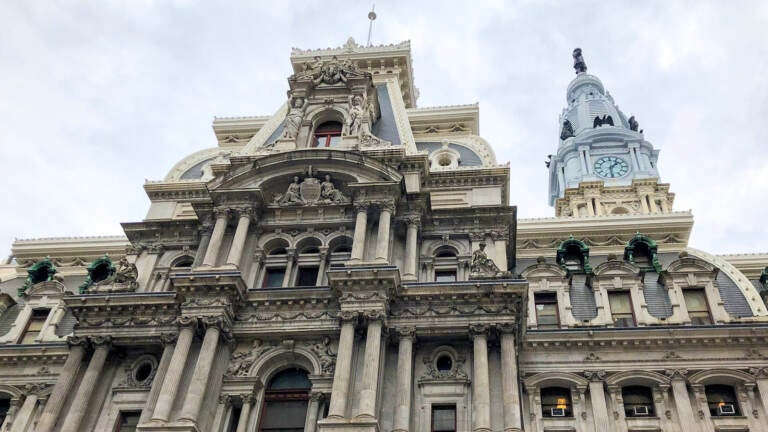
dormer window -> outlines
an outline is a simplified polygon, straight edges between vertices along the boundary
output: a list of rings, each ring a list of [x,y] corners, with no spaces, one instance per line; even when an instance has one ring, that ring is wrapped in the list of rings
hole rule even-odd
[[[312,147],[335,147],[339,145],[341,139],[342,125],[340,122],[330,121],[320,125],[315,129]]]

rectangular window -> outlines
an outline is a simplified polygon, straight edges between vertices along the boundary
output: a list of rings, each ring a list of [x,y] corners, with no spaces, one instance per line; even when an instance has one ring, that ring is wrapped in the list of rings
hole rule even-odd
[[[609,305],[613,321],[614,327],[632,327],[636,326],[632,308],[630,294],[628,291],[620,291],[618,292],[609,292],[608,295]]]
[[[316,286],[318,276],[319,268],[317,267],[299,267],[298,272],[296,286]]]
[[[117,426],[114,432],[136,432],[141,413],[140,411],[121,411],[119,415]]]
[[[554,329],[558,328],[559,322],[558,311],[558,307],[556,293],[536,293],[534,297],[537,325],[539,329]]]
[[[267,268],[262,286],[267,288],[282,287],[285,274],[285,268]]]
[[[683,290],[683,294],[686,306],[688,310],[689,316],[693,325],[712,325],[712,320],[709,311],[705,290],[701,288],[695,289],[687,289]]]
[[[435,282],[455,282],[457,279],[457,272],[454,268],[449,270],[435,270]]]
[[[432,405],[431,426],[431,432],[456,432],[456,409],[455,405]]]
[[[19,343],[22,344],[31,344],[35,343],[35,339],[39,336],[45,322],[51,309],[36,309],[33,310],[22,337]]]

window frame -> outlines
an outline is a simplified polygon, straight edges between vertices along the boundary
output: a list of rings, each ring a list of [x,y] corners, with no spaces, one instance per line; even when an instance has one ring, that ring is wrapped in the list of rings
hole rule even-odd
[[[123,421],[125,420],[125,414],[128,413],[133,414],[137,420],[136,427],[140,423],[141,410],[119,410],[117,416],[113,430],[115,432],[122,432]]]
[[[683,298],[691,325],[714,325],[714,319],[705,287],[690,287],[688,288],[682,288],[682,294]],[[692,314],[686,294],[695,292],[701,293],[703,300],[703,304],[707,310],[694,311],[693,316]],[[705,323],[700,322],[700,319],[706,317],[707,322]]]
[[[342,123],[333,120],[329,120],[318,125],[313,131],[311,145],[312,148],[329,148],[338,147],[341,142],[342,131],[343,127]],[[321,130],[325,125],[337,124],[339,128],[335,129]],[[338,138],[338,140],[334,142],[333,138]],[[322,145],[321,145],[321,137],[322,139]]]
[[[282,288],[284,284],[285,277],[287,270],[287,264],[274,264],[265,266],[263,277],[261,283],[261,288]],[[283,278],[278,286],[274,286],[268,285],[269,276],[271,271],[275,271],[276,270],[281,270],[282,272]]]
[[[738,398],[737,389],[733,385],[714,383],[713,384],[705,385],[704,392],[707,405],[711,417],[716,418],[724,418],[741,416],[742,412]],[[710,397],[715,395],[715,388],[723,389],[727,389],[727,391],[719,395],[726,394],[732,397],[732,401],[711,401]],[[734,413],[721,415],[717,413],[717,407],[728,404],[733,405],[734,409]]]
[[[637,327],[637,319],[633,305],[631,291],[627,290],[613,290],[607,292],[608,307],[611,314],[612,325],[617,328],[630,328]],[[629,307],[629,313],[615,313],[611,300],[611,296],[620,296],[626,296],[627,303]],[[617,315],[624,317],[620,319],[631,318],[631,325],[617,325]]]
[[[536,292],[534,295],[534,307],[537,329],[556,329],[560,328],[559,300],[558,302],[557,292]],[[555,324],[544,324],[542,328],[538,306],[539,304],[546,305],[554,305]],[[537,297],[540,298],[544,297],[544,296],[548,297],[542,301],[537,301]]]
[[[621,388],[622,399],[625,413],[625,417],[632,418],[644,418],[653,417],[656,415],[652,389],[646,386],[640,385],[629,385]],[[627,404],[627,396],[632,396],[643,397],[647,399],[647,403],[635,403]],[[644,415],[642,416],[634,414],[634,408],[640,406],[648,406],[648,415]],[[645,389],[642,391],[636,392],[631,395],[627,393],[630,389],[634,390]]]
[[[291,401],[306,401],[305,421],[308,414],[311,385],[307,388],[275,389],[271,388],[273,380],[279,375],[284,372],[292,368],[288,368],[281,371],[271,377],[270,382],[264,392],[264,396],[262,399],[257,430],[259,432],[263,432],[264,423],[266,416],[268,406],[268,402]],[[305,427],[302,423],[301,428]],[[307,371],[303,370],[308,375]]]
[[[458,414],[456,404],[444,404],[432,404],[430,407],[430,432],[456,432],[457,430]],[[454,425],[452,430],[447,430],[443,429],[435,430],[435,410],[452,410],[453,414],[453,421]]]
[[[46,324],[51,314],[52,309],[45,307],[36,307],[31,310],[30,314],[25,323],[24,330],[20,334],[17,340],[17,344],[34,344],[40,342],[33,340],[40,338],[46,328]],[[30,331],[30,327],[34,322],[40,322],[40,329],[36,333],[32,341],[28,342],[24,342]],[[45,311],[45,317],[41,320],[39,314],[36,318],[35,314],[40,311]]]
[[[539,391],[541,409],[543,418],[574,418],[573,407],[573,401],[572,392],[570,388],[555,386],[541,388]],[[565,415],[562,417],[553,417],[551,414],[551,408],[560,408],[561,403],[558,398],[554,404],[545,404],[545,398],[544,392],[552,390],[562,390],[562,395],[566,396],[565,401],[566,399],[564,411]],[[551,394],[546,396],[547,397],[557,397],[558,395]]]

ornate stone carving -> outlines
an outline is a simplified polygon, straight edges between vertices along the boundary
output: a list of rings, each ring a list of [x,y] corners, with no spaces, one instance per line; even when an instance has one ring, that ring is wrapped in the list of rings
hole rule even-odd
[[[339,190],[335,188],[335,186],[331,180],[331,175],[326,174],[323,181],[320,185],[320,197],[319,201],[326,203],[342,204],[349,202],[348,198]]]
[[[574,132],[573,127],[571,123],[568,119],[564,119],[560,135],[560,139],[563,140],[574,136]]]
[[[49,257],[47,257],[42,260],[35,262],[27,271],[28,275],[23,285],[18,290],[18,295],[21,296],[25,293],[27,289],[38,283],[57,280],[56,281],[63,282],[60,276],[56,275],[57,271],[55,266]]]
[[[469,332],[470,338],[474,339],[479,336],[483,336],[487,337],[490,329],[490,325],[479,323],[474,323],[469,325]]]
[[[310,81],[315,85],[333,85],[341,83],[346,83],[348,78],[355,77],[362,77],[370,74],[366,72],[361,72],[355,64],[349,59],[340,60],[334,55],[330,60],[325,61],[319,56],[315,56],[313,61],[304,63],[304,70],[291,76],[288,80],[305,81]]]
[[[396,333],[400,339],[409,339],[414,340],[416,337],[416,331],[415,327],[399,327],[396,329]]]
[[[322,340],[315,343],[308,343],[308,349],[311,350],[319,358],[322,372],[324,374],[333,374],[334,372],[336,361],[336,353],[332,351],[330,338],[326,336]]]
[[[606,371],[602,370],[592,371],[593,370],[588,370],[583,373],[585,377],[586,378],[590,381],[596,382],[599,381],[603,381],[606,376]]]
[[[110,336],[94,336],[90,338],[91,342],[94,347],[103,346],[107,346],[105,347],[110,348],[112,343],[112,337]]]
[[[290,103],[291,107],[285,118],[284,131],[283,129],[282,139],[296,139],[306,108],[306,102],[304,98],[300,97],[293,97]]]
[[[348,116],[345,123],[342,133],[345,136],[360,136],[365,125],[367,130],[367,128],[370,118],[370,105],[359,95],[351,95],[349,98]]]
[[[282,206],[295,206],[306,205],[329,204],[344,204],[349,202],[349,199],[339,190],[335,186],[331,180],[331,176],[326,174],[323,182],[312,176],[311,166],[308,170],[310,174],[300,184],[298,176],[294,176],[293,181],[288,187],[285,193],[275,195],[273,202],[277,205]]]
[[[466,361],[466,357],[462,354],[450,347],[439,347],[428,355],[425,355],[422,360],[426,369],[426,373],[419,378],[419,382],[446,380],[464,380],[468,381],[469,377],[464,369],[464,365]],[[451,358],[451,368],[448,370],[439,370],[437,366],[437,359],[443,356],[447,356]]]
[[[256,360],[265,353],[277,345],[273,342],[265,342],[258,339],[253,341],[250,350],[237,352],[233,353],[230,360],[230,363],[225,373],[225,377],[241,377],[248,376],[251,368]]]
[[[511,277],[511,272],[502,272],[494,262],[492,259],[488,258],[486,251],[485,253],[486,242],[481,242],[478,249],[474,251],[472,257],[470,279],[498,278],[505,277]]]
[[[228,394],[220,394],[218,398],[218,403],[227,406],[231,405],[232,401],[232,396]]]
[[[129,291],[134,291],[138,286],[137,280],[138,275],[138,271],[135,265],[129,262],[126,257],[122,257],[115,266],[107,254],[102,257],[92,262],[87,268],[88,276],[84,283],[79,286],[80,293],[84,293],[89,290],[114,292]],[[154,246],[155,249],[163,246]]]
[[[688,373],[689,372],[685,369],[670,369],[665,371],[665,375],[666,375],[672,380],[677,380],[681,379],[683,380],[687,379],[685,378]]]

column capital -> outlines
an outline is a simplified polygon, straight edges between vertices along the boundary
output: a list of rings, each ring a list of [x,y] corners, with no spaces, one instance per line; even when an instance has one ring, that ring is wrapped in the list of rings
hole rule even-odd
[[[213,209],[213,215],[218,219],[228,219],[231,213],[231,209],[230,208],[222,207],[217,207]]]
[[[27,396],[32,395],[40,397],[47,395],[48,391],[51,386],[50,384],[42,383],[31,383],[24,386],[24,392]]]
[[[103,346],[107,348],[108,350],[111,346],[112,342],[112,337],[110,336],[94,336],[90,338],[91,343],[95,348]]]
[[[192,328],[193,330],[196,328],[197,324],[197,319],[196,317],[184,316],[180,316],[182,317],[178,317],[176,321],[179,328],[183,328],[188,327]]]
[[[602,382],[604,379],[606,375],[606,371],[604,370],[598,370],[596,371],[592,370],[588,370],[583,372],[583,375],[591,382]]]
[[[495,325],[495,326],[499,333],[507,335],[511,335],[513,336],[516,334],[518,327],[516,323],[499,323]]]
[[[205,325],[206,329],[215,328],[223,333],[227,333],[232,329],[228,322],[223,316],[219,315],[215,315],[213,316],[205,316],[201,318],[202,323]]]
[[[665,370],[665,375],[669,377],[671,381],[679,380],[686,381],[686,375],[688,374],[688,370],[686,369],[668,369],[670,370]]]
[[[324,400],[326,395],[322,392],[318,391],[312,391],[310,394],[310,400],[316,402],[320,402]]]
[[[245,393],[247,394],[242,394],[241,393],[240,398],[243,404],[251,404],[255,402],[256,398],[256,396],[252,393]]]
[[[400,340],[406,339],[407,341],[408,339],[412,341],[416,339],[416,328],[411,326],[412,327],[399,327],[394,330]]]
[[[395,212],[395,201],[393,200],[385,200],[377,202],[377,206],[379,207],[381,211],[388,211],[389,213],[394,214]]]
[[[340,311],[338,315],[339,320],[343,323],[348,322],[356,323],[357,320],[360,314],[359,312],[355,311]]]
[[[356,213],[367,213],[367,212],[371,206],[372,203],[369,201],[357,201],[353,204],[354,210],[355,208]]]
[[[232,403],[232,396],[229,394],[220,394],[218,398],[218,403],[226,406],[230,406]]]
[[[174,333],[162,333],[160,336],[160,340],[163,345],[170,345],[174,344],[177,340],[178,338],[178,334]]]
[[[383,324],[386,318],[385,312],[378,310],[367,310],[363,312],[363,317],[369,324],[375,321],[379,321]]]
[[[749,373],[753,375],[757,379],[768,379],[768,367],[765,367],[761,368],[751,368],[749,369]]]
[[[473,231],[468,233],[470,240],[474,242],[479,241],[484,241],[486,237],[487,233],[486,232],[478,231]]]
[[[469,330],[468,330],[470,338],[474,339],[480,336],[487,337],[489,333],[490,327],[488,324],[478,323],[474,323],[469,325]]]
[[[87,340],[85,337],[75,336],[71,336],[67,337],[67,344],[69,345],[70,349],[76,346],[79,346],[85,348],[87,345]]]

